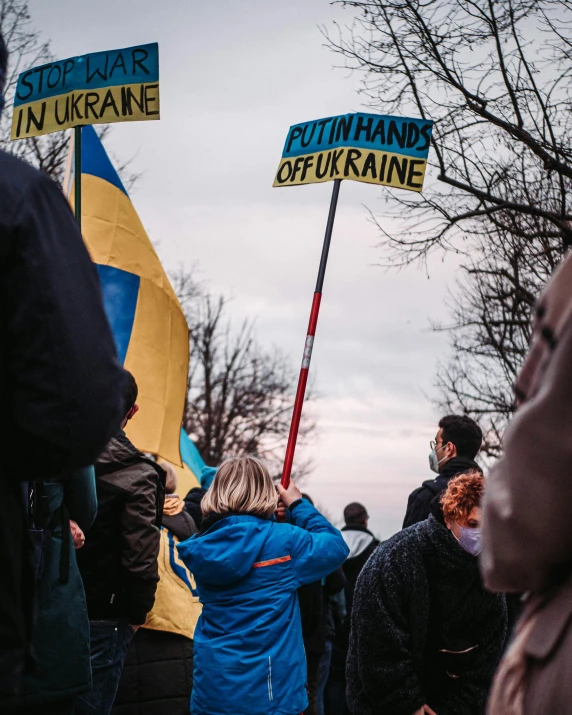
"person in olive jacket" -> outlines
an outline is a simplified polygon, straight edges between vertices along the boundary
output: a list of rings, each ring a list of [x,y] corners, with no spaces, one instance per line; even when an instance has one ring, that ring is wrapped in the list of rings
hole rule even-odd
[[[160,531],[165,495],[165,470],[156,463],[139,452],[122,431],[109,444],[95,465],[98,505],[98,512],[94,525],[86,534],[85,546],[78,552],[78,561],[85,587],[91,628],[91,658],[93,685],[90,691],[78,698],[75,710],[76,715],[106,715],[111,712],[127,650],[137,628],[143,624],[154,603],[159,574],[157,561],[160,544]],[[129,406],[123,425],[136,414],[138,389],[134,377],[129,372],[124,404]]]

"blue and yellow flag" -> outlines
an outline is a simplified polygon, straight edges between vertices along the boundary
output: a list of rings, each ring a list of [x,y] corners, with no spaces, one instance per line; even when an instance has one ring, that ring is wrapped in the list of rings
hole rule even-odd
[[[82,130],[82,233],[89,252],[99,271],[106,311],[115,339],[119,356],[124,365],[135,377],[139,387],[140,410],[127,426],[127,434],[139,450],[155,454],[177,465],[181,465],[180,435],[187,385],[189,354],[189,331],[181,306],[128,194],[93,127],[85,126]],[[69,195],[73,206],[73,190],[71,185]]]

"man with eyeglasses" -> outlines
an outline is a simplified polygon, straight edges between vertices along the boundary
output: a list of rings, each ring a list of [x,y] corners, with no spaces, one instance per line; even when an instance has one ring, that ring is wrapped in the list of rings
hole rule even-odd
[[[429,467],[437,474],[435,478],[425,481],[420,487],[413,491],[409,497],[403,528],[411,526],[428,518],[432,501],[446,489],[450,480],[457,475],[475,470],[481,472],[481,468],[474,460],[482,445],[482,431],[475,421],[466,415],[449,415],[442,418],[439,423],[439,427],[435,440],[430,442]]]

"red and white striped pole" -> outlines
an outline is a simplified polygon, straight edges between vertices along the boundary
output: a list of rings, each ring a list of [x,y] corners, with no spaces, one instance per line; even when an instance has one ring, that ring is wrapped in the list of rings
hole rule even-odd
[[[307,335],[305,343],[302,363],[294,406],[281,481],[281,485],[286,489],[289,485],[300,422],[307,382],[322,295],[323,286],[333,228],[341,182],[339,178],[334,183],[325,235],[322,251],[317,281],[313,299]]]

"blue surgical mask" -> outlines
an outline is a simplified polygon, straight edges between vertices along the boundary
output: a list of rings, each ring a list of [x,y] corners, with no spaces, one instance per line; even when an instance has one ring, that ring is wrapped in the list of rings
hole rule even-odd
[[[480,528],[472,528],[460,527],[460,536],[458,539],[460,546],[469,554],[476,557],[482,552],[482,536]]]

